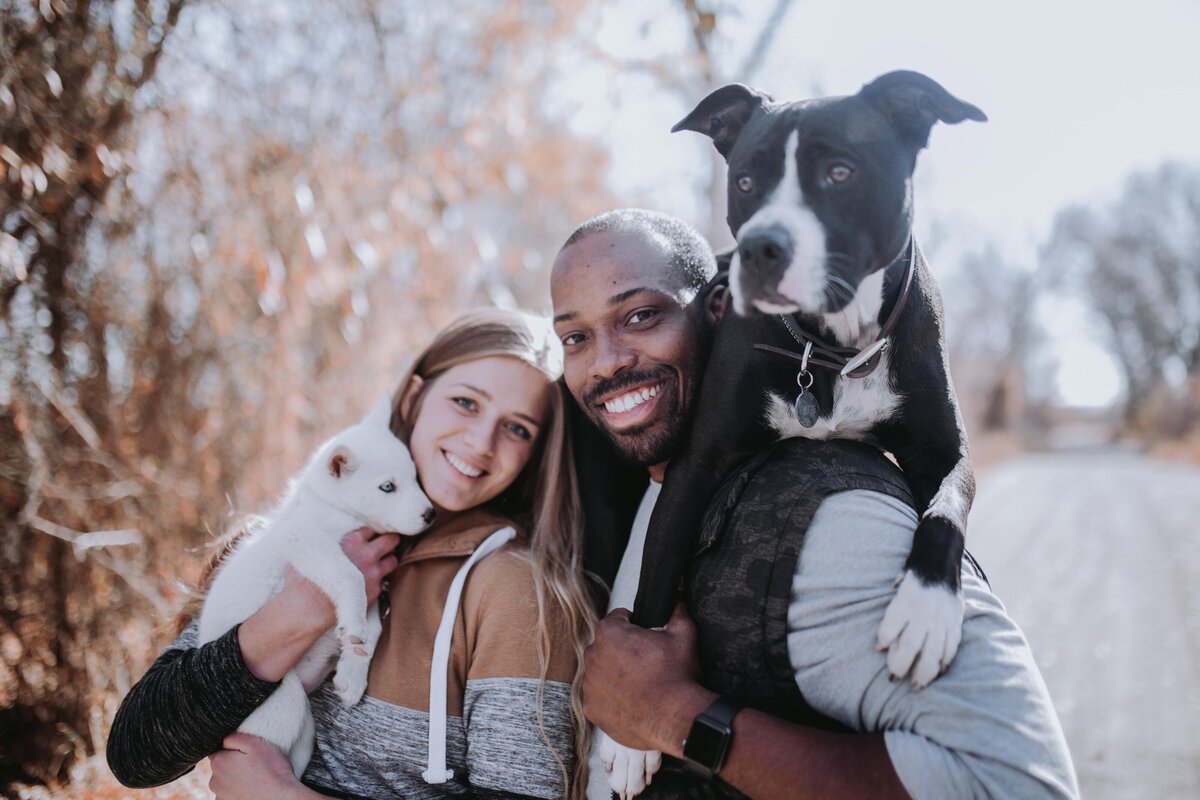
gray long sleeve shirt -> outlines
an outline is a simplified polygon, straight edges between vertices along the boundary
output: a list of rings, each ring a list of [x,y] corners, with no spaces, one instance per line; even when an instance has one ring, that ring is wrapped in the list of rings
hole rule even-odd
[[[801,693],[816,710],[859,731],[883,731],[890,758],[904,786],[914,798],[1077,798],[1080,790],[1058,718],[1023,635],[985,583],[968,568],[962,574],[965,608],[962,644],[948,672],[918,693],[906,682],[891,682],[884,655],[874,650],[878,627],[910,550],[917,519],[911,507],[872,491],[851,491],[830,496],[822,502],[808,529],[794,579],[788,618],[789,655]]]

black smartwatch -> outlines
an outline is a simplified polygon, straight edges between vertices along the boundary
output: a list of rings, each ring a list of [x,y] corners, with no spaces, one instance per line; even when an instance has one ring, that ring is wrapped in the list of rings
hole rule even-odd
[[[723,765],[733,736],[733,720],[742,707],[742,703],[730,695],[722,695],[695,718],[688,735],[683,744],[684,763],[691,769],[707,779],[716,776]]]

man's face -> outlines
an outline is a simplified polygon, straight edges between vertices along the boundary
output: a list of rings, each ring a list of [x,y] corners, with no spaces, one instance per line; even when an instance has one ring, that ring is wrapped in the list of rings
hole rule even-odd
[[[701,370],[702,314],[691,290],[671,267],[668,245],[649,233],[624,231],[592,233],[558,254],[551,280],[555,330],[563,343],[565,382],[577,402],[627,459],[644,466],[661,465],[676,452]]]

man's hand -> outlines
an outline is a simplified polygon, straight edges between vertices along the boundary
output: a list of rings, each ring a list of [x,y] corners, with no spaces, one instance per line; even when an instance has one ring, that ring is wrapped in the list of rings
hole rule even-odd
[[[681,604],[663,629],[646,630],[631,624],[629,609],[616,609],[600,622],[593,644],[585,650],[582,689],[585,716],[615,740],[626,746],[642,750],[658,750],[680,756],[682,742],[695,716],[718,697],[699,684],[700,670],[696,652],[696,629]]]
[[[263,739],[248,734],[234,733],[224,739],[223,749],[210,756],[212,775],[209,782],[209,790],[220,800],[257,800],[261,798],[298,798],[315,796],[297,780],[287,759],[280,751]]]

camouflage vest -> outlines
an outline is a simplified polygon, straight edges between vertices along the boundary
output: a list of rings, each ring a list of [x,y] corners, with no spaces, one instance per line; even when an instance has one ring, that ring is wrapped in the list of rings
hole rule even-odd
[[[787,647],[787,614],[798,557],[811,519],[825,496],[843,491],[862,489],[877,491],[912,505],[911,495],[901,472],[878,449],[856,442],[791,439],[780,442],[749,461],[722,485],[707,509],[697,550],[689,570],[686,592],[687,607],[698,628],[699,656],[706,688],[735,695],[749,707],[798,724],[830,730],[848,729],[810,708],[797,687]],[[708,782],[686,771],[680,762],[664,757],[664,766],[642,798],[740,798],[744,796],[718,778]]]

